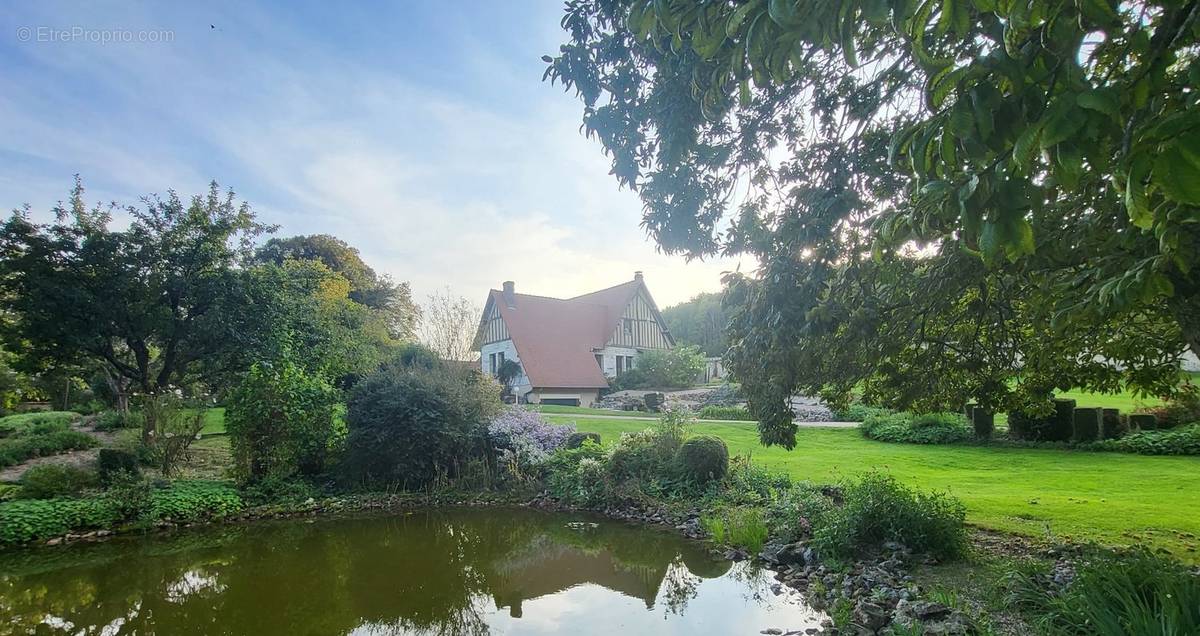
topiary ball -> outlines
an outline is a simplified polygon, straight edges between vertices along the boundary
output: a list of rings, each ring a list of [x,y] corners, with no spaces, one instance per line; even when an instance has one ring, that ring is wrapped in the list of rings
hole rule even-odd
[[[725,442],[716,436],[704,435],[691,438],[685,441],[678,451],[677,458],[681,471],[686,478],[701,483],[723,478],[728,470],[729,453]]]
[[[596,444],[601,444],[601,438],[599,434],[590,432],[575,432],[569,436],[566,443],[566,447],[570,449],[580,448],[586,441],[590,440]]]

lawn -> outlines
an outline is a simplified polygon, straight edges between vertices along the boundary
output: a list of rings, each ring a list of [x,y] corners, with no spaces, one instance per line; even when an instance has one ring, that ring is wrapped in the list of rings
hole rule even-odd
[[[970,522],[982,527],[1034,536],[1050,536],[1072,540],[1092,540],[1112,545],[1143,543],[1166,548],[1187,562],[1200,563],[1200,457],[1154,457],[1109,453],[968,446],[923,446],[890,444],[864,439],[856,429],[802,428],[797,433],[797,448],[793,451],[759,446],[754,423],[701,423],[696,431],[718,435],[727,441],[732,453],[749,454],[758,465],[785,472],[794,478],[825,483],[872,469],[884,470],[914,487],[948,491],[964,501]],[[622,432],[645,428],[646,422],[550,415],[555,422],[575,422],[580,430],[598,432],[607,443]]]

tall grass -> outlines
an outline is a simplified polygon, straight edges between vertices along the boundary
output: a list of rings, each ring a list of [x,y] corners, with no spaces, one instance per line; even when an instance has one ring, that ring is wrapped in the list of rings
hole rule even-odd
[[[752,553],[758,553],[762,548],[768,536],[768,530],[761,509],[739,507],[722,509],[701,517],[701,524],[716,543],[743,548]]]
[[[1126,554],[1098,553],[1077,564],[1075,578],[1064,590],[1056,590],[1044,583],[1045,574],[1023,573],[1015,575],[1014,596],[1020,607],[1034,616],[1030,622],[1046,633],[1057,634],[1111,636],[1180,636],[1200,633],[1200,579],[1180,564],[1144,550],[1139,550]]]

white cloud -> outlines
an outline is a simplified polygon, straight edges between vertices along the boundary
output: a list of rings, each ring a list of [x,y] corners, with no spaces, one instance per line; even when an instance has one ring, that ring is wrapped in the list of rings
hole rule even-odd
[[[556,87],[541,83],[534,61],[558,36],[544,27],[560,17],[555,5],[547,5],[545,22],[530,26],[529,59],[507,57],[496,43],[460,35],[469,61],[436,85],[401,68],[393,59],[346,55],[338,48],[311,41],[273,16],[250,14],[226,21],[229,33],[182,32],[176,45],[89,52],[73,46],[60,57],[50,48],[31,50],[28,62],[45,73],[19,73],[16,90],[0,102],[0,152],[31,159],[18,179],[0,179],[0,195],[9,206],[27,201],[40,206],[63,197],[73,172],[132,203],[141,194],[173,187],[188,193],[211,178],[235,189],[283,233],[332,233],[359,247],[372,267],[412,284],[419,297],[448,285],[457,293],[477,298],[506,279],[516,280],[521,291],[566,297],[627,280],[641,269],[661,306],[719,288],[720,272],[738,267],[734,261],[691,262],[658,254],[640,227],[641,205],[633,193],[618,190],[600,146],[579,134],[579,103]],[[106,102],[90,102],[85,92],[64,94],[60,83],[79,76],[101,80]],[[188,23],[182,17],[141,16],[137,24]],[[480,76],[501,92],[478,95]],[[438,52],[408,50],[404,55],[437,57]]]

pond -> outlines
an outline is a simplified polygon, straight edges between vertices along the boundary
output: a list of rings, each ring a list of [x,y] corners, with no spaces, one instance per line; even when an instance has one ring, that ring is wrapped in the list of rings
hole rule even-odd
[[[0,556],[0,633],[171,634],[615,634],[757,634],[769,628],[793,631],[817,626],[822,617],[786,587],[778,587],[768,571],[711,557],[706,546],[663,531],[585,516],[520,509],[449,508],[380,516],[275,521],[205,528],[165,535],[117,538],[103,543],[31,550]]]

